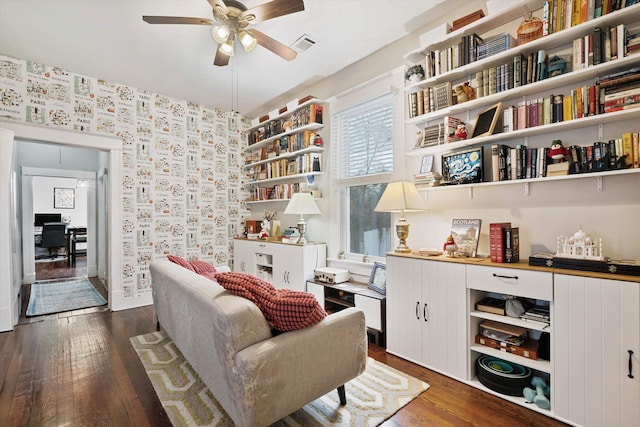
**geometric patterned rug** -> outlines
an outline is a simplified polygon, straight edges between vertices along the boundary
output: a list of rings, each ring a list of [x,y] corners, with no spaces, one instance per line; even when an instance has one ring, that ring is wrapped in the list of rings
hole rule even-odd
[[[274,424],[274,426],[302,427],[313,426],[377,426],[390,417],[430,386],[426,383],[368,357],[365,373],[346,384],[347,405],[342,407],[339,403],[338,394],[335,390],[312,402]],[[233,423],[189,364],[164,331],[160,331],[130,338],[131,342],[138,355],[169,418],[174,426],[233,426]]]
[[[86,277],[82,277],[61,281],[38,282],[31,285],[30,298],[26,313],[26,316],[36,316],[47,314],[57,313],[97,306],[105,305],[107,302]]]

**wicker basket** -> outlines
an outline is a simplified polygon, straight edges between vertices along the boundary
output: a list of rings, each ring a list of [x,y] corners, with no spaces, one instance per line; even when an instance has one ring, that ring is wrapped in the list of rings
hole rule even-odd
[[[530,11],[525,17],[523,21],[519,26],[517,32],[518,45],[521,45],[536,39],[542,37],[543,33],[543,22],[538,18],[532,16]]]

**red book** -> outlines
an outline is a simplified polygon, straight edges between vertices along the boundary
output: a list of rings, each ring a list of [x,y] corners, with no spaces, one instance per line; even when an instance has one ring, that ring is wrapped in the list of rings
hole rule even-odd
[[[511,227],[511,222],[503,222],[501,223],[490,223],[490,254],[491,262],[497,262],[501,263],[505,262],[504,257],[504,236],[503,229],[507,227]]]

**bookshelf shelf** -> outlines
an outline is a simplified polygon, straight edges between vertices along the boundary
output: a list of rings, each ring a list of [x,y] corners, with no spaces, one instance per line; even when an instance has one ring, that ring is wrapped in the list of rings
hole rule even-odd
[[[407,124],[412,124],[419,126],[431,121],[439,119],[448,115],[454,115],[464,113],[474,109],[478,109],[506,99],[515,99],[525,97],[529,95],[547,91],[557,88],[600,77],[604,75],[637,66],[640,61],[640,55],[632,55],[620,59],[603,63],[590,67],[552,77],[532,83],[458,104],[454,105],[405,120]],[[598,117],[599,115],[590,117]]]
[[[291,180],[299,180],[308,176],[314,176],[323,174],[323,172],[308,172],[310,173],[305,173],[292,175],[288,175],[279,177],[260,180],[248,181],[246,185],[252,185],[267,184],[284,181]]]
[[[288,152],[282,153],[278,156],[271,158],[266,159],[244,165],[244,169],[249,169],[253,167],[273,162],[279,161],[284,159],[288,159],[295,158],[308,153],[319,153],[324,151],[324,147],[314,146],[315,147],[310,147],[299,150],[292,152]]]
[[[311,183],[311,177],[323,174],[322,153],[324,149],[318,132],[323,128],[324,102],[316,98],[311,98],[299,104],[295,102],[287,104],[287,110],[279,114],[270,114],[268,118],[248,129],[248,146],[244,148],[244,156],[249,162],[243,166],[247,179],[244,184],[253,192],[252,200],[245,201],[249,205],[262,203],[286,201],[290,200],[290,195],[299,191],[313,191],[317,189],[310,185],[304,187],[303,182]]]
[[[603,125],[633,119],[640,116],[640,108],[624,110],[555,123],[500,133],[488,136],[464,140],[436,146],[415,149],[407,153],[408,156],[422,156],[428,154],[442,153],[456,151],[462,149],[509,140],[522,139],[532,136],[543,135],[563,131],[583,128],[585,127]]]
[[[280,138],[292,135],[301,133],[305,131],[314,131],[322,129],[324,125],[320,123],[311,123],[306,125],[295,128],[287,132],[283,132],[260,141],[246,147],[245,150],[247,152],[252,152],[266,146],[270,143]]]
[[[640,15],[640,4],[634,5],[546,36],[540,38],[481,60],[476,61],[430,78],[404,86],[406,91],[411,91],[415,89],[448,81],[463,79],[476,72],[506,61],[519,53],[536,51],[542,49],[554,49],[559,46],[570,43],[575,39],[592,31],[595,25],[605,27],[614,24],[631,24],[637,22]],[[524,6],[532,7],[532,10],[541,8],[542,2],[538,1],[529,1],[524,5],[519,5],[509,9],[498,17],[487,16],[457,31],[450,33],[446,39],[434,43],[427,48],[431,49],[439,49],[458,42],[463,36],[475,33],[479,34],[523,16]],[[422,62],[426,48],[423,48],[405,56],[405,59],[411,63]]]

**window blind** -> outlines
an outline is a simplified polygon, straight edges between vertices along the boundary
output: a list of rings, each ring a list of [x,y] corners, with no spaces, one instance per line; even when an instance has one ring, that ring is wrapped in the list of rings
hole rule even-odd
[[[332,117],[332,141],[336,142],[336,158],[333,163],[335,167],[334,176],[339,180],[346,180],[360,177],[383,174],[389,174],[393,172],[393,94],[389,93],[336,113]]]

